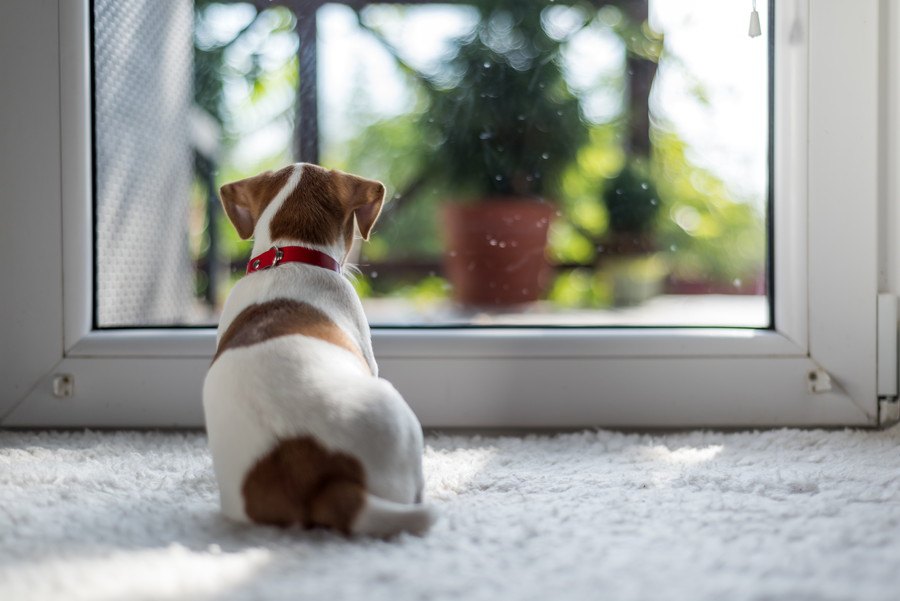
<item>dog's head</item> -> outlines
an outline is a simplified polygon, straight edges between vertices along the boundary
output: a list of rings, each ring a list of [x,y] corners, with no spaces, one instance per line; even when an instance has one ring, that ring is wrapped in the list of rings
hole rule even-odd
[[[381,211],[385,194],[385,186],[376,181],[306,163],[298,163],[276,171],[271,171],[221,186],[220,196],[226,213],[242,239],[262,237],[273,241],[288,240],[323,246],[342,243],[348,253],[353,240],[355,223],[364,239],[368,239],[371,230]]]

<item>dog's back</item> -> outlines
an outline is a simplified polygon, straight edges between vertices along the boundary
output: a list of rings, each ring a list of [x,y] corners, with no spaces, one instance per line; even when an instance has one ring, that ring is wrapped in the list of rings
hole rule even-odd
[[[217,351],[205,381],[203,394],[209,439],[224,513],[233,519],[275,525],[325,526],[339,531],[387,535],[403,530],[421,532],[431,524],[431,512],[420,503],[422,490],[422,434],[417,420],[398,392],[388,382],[378,379],[362,308],[350,284],[341,275],[309,265],[292,264],[252,274],[238,283],[227,301],[220,326]],[[270,222],[284,207],[263,207]]]
[[[417,421],[399,394],[385,381],[366,374],[353,354],[314,336],[292,334],[223,352],[209,369],[204,388],[204,401],[210,445],[225,514],[236,520],[278,525],[327,526],[345,532],[391,534],[395,528],[379,523],[372,511],[385,505],[378,500],[399,504],[389,513],[408,515],[408,522],[391,516],[390,523],[418,532],[429,524],[428,512],[416,504],[421,494],[421,433]]]

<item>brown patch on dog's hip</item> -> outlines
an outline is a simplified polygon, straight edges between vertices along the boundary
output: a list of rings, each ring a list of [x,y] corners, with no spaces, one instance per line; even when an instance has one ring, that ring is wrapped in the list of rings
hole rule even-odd
[[[317,338],[345,349],[357,356],[369,372],[369,367],[359,347],[348,334],[329,318],[326,314],[310,304],[286,299],[278,299],[267,302],[252,305],[240,312],[221,337],[213,361],[228,349],[258,344],[273,338],[298,334]]]
[[[329,451],[310,435],[281,441],[278,445],[258,461],[245,477],[242,489],[246,514],[253,522],[280,526],[301,525],[306,528],[327,527],[349,534],[355,520],[365,504],[366,487],[364,470],[359,460],[345,453]]]

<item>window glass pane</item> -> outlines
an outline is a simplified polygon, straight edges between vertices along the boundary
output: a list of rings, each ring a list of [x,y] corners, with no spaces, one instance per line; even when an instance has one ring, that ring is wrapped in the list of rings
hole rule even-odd
[[[758,1],[763,36],[749,38],[750,4],[701,0],[601,3],[497,0],[454,4],[302,4],[305,14],[275,6],[260,12],[244,3],[95,0],[95,118],[98,274],[97,317],[99,326],[214,323],[229,288],[242,273],[251,245],[238,239],[213,196],[219,185],[303,158],[300,153],[318,152],[321,164],[384,181],[389,199],[371,240],[355,248],[356,286],[373,325],[602,325],[769,326],[766,247],[770,140],[768,6]]]

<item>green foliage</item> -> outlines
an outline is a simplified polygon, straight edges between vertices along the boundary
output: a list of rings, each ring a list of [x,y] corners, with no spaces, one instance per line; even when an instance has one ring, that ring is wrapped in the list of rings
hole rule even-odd
[[[609,228],[609,216],[605,206],[599,198],[607,180],[621,170],[626,159],[618,133],[620,125],[613,123],[593,126],[589,131],[588,142],[579,149],[574,162],[569,165],[563,173],[561,189],[556,202],[562,209],[562,218],[556,220],[551,229],[549,249],[551,258],[558,263],[577,263],[587,265],[594,263],[597,250]]]
[[[734,280],[756,277],[764,265],[766,232],[764,216],[751,204],[736,197],[723,181],[712,173],[692,163],[687,157],[688,145],[673,132],[654,131],[654,152],[649,164],[639,166],[624,184],[632,192],[615,196],[616,185],[624,182],[615,172],[627,173],[628,169],[613,124],[592,127],[589,143],[579,150],[577,162],[565,171],[560,199],[564,215],[551,228],[550,255],[555,262],[591,265],[608,253],[604,243],[610,231],[637,231],[629,228],[642,221],[627,213],[634,198],[643,199],[646,214],[654,213],[643,231],[653,233],[657,245],[666,255],[666,262],[671,276],[677,279],[731,284]],[[621,199],[626,219],[614,225],[613,213],[602,200],[611,197]],[[653,211],[647,208],[653,198],[659,199]],[[569,279],[563,277],[558,285],[565,286]]]
[[[659,195],[646,167],[636,160],[628,162],[618,175],[610,179],[604,187],[602,198],[607,210],[610,230],[613,232],[629,234],[641,234],[649,232],[654,228],[660,207]]]
[[[438,75],[419,75],[429,100],[429,108],[419,118],[419,130],[431,141],[425,173],[474,197],[517,195],[533,196],[554,195],[562,171],[572,160],[587,137],[587,127],[582,118],[579,102],[566,83],[560,59],[561,41],[550,38],[541,23],[542,9],[547,5],[541,0],[492,0],[476,3],[481,19],[472,33],[456,40],[455,54]]]
[[[363,299],[373,297],[373,288],[370,280],[362,275],[352,277],[350,281],[359,297]]]
[[[451,287],[447,280],[436,275],[429,275],[414,282],[407,282],[399,281],[390,277],[367,277],[363,274],[351,279],[354,286],[361,298],[384,297],[400,298],[412,301],[417,304],[426,305],[449,298]]]
[[[194,75],[194,101],[221,125],[226,136],[234,136],[235,107],[226,102],[225,89],[227,84],[239,84],[246,92],[247,99],[251,104],[264,98],[274,88],[285,85],[291,90],[296,84],[296,57],[292,69],[288,68],[291,60],[279,66],[266,65],[265,56],[266,50],[265,41],[277,35],[292,35],[296,22],[291,11],[279,6],[259,12],[245,5],[235,6],[209,0],[195,0]],[[217,13],[224,10],[247,12],[247,19],[243,26],[229,35],[209,25],[216,20]],[[246,110],[245,104],[241,109]]]
[[[766,232],[764,216],[751,204],[736,198],[723,181],[711,173],[692,164],[686,156],[687,144],[674,133],[658,132],[654,139],[654,166],[655,178],[664,207],[663,218],[659,220],[658,235],[662,247],[670,252],[671,275],[679,279],[730,283],[737,279],[757,276],[764,265],[766,246]]]
[[[394,292],[393,296],[411,299],[415,302],[425,304],[430,304],[438,300],[443,300],[449,298],[450,285],[446,279],[436,276],[428,276],[412,285],[405,286]]]
[[[627,53],[657,63],[659,62],[664,50],[663,37],[660,33],[654,31],[647,21],[637,23],[632,20],[620,17],[617,19],[613,19],[611,24],[618,37],[624,42]]]
[[[603,308],[608,307],[612,304],[613,292],[611,279],[607,273],[587,268],[581,268],[561,272],[555,279],[547,296],[554,305],[565,308]]]
[[[549,237],[549,254],[552,262],[565,264],[570,263],[588,265],[594,261],[596,246],[595,242],[572,224],[572,220],[563,218],[555,221],[550,228]]]

